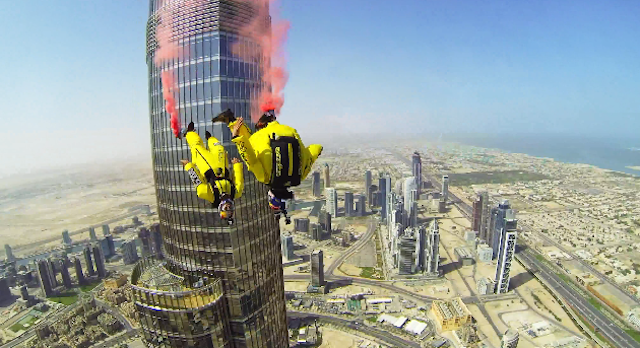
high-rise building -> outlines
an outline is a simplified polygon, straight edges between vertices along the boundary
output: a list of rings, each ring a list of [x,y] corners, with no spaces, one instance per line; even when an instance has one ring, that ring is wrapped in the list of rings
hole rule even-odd
[[[410,177],[405,179],[404,187],[404,195],[403,199],[404,205],[404,209],[408,217],[410,212],[413,205],[415,195],[411,192],[417,190],[416,177]]]
[[[139,228],[138,238],[140,239],[142,250],[142,256],[145,257],[151,255],[151,246],[150,233],[148,229],[144,227]]]
[[[109,250],[108,254],[109,256],[113,256],[116,255],[115,244],[114,240],[113,235],[110,234],[106,236],[105,239],[107,242],[108,250]]]
[[[447,175],[443,175],[442,180],[442,196],[445,202],[448,201],[449,189],[449,176]]]
[[[294,248],[293,238],[292,236],[288,236],[282,235],[281,238],[281,247],[282,257],[286,259],[287,260],[291,260],[295,259]]]
[[[62,258],[57,261],[58,267],[60,271],[64,287],[68,289],[70,289],[72,286],[70,274],[68,268],[66,257]]]
[[[332,216],[329,212],[325,211],[321,211],[319,217],[319,225],[321,226],[322,230],[327,232],[330,234],[332,230]]]
[[[416,150],[412,156],[412,174],[416,179],[417,188],[418,194],[419,195],[421,194],[422,184],[422,163],[420,155]]]
[[[498,253],[500,249],[500,244],[503,233],[503,229],[506,227],[506,223],[507,216],[515,217],[515,212],[512,210],[508,200],[503,200],[498,206],[491,209],[490,221],[489,226],[489,239],[488,243],[492,246],[493,250],[493,257],[496,258]],[[514,222],[515,225],[508,228],[515,230],[517,226],[517,222]]]
[[[372,184],[372,175],[370,170],[367,170],[365,173],[365,193],[366,197],[369,197],[369,191]]]
[[[330,169],[328,164],[326,162],[323,167],[323,173],[324,187],[325,189],[331,187],[330,174]]]
[[[92,248],[94,260],[95,262],[96,272],[99,278],[103,278],[106,277],[106,271],[105,258],[104,254],[103,249],[99,244],[94,244]]]
[[[365,216],[366,214],[365,196],[362,194],[360,194],[357,202],[357,216]]]
[[[156,223],[151,226],[150,231],[150,238],[153,251],[153,255],[158,259],[164,259],[163,244],[164,246],[163,240],[163,236],[161,232],[160,224]]]
[[[313,240],[318,241],[322,240],[324,233],[321,224],[312,224],[309,231],[309,237]]]
[[[63,244],[68,245],[72,244],[72,241],[70,237],[69,232],[68,230],[64,230],[62,233]]]
[[[296,231],[308,233],[309,231],[309,226],[310,220],[307,218],[297,218],[295,219],[294,220],[294,230]]]
[[[121,247],[123,258],[123,263],[126,265],[132,264],[138,261],[139,259],[137,252],[137,248],[136,245],[135,240],[125,241],[121,246]]]
[[[378,189],[377,185],[371,185],[368,190],[367,197],[368,203],[369,201],[369,206],[372,207],[379,206],[379,202],[377,202],[377,193]]]
[[[89,229],[90,239],[91,242],[94,242],[98,240],[94,227],[90,227]]]
[[[345,196],[344,200],[345,204],[345,216],[350,217],[355,215],[354,212],[353,193],[349,192],[345,192]]]
[[[111,250],[109,241],[106,237],[102,239],[97,243],[101,247],[103,256],[105,257],[105,259],[112,257]]]
[[[315,287],[325,286],[324,273],[323,254],[322,250],[314,250],[311,255],[311,285]]]
[[[249,128],[254,129],[251,116],[258,89],[265,85],[256,60],[245,56],[260,50],[259,44],[241,35],[241,27],[255,19],[266,29],[270,22],[268,16],[258,18],[258,2],[205,0],[193,2],[150,0],[150,16],[147,28],[147,57],[150,105],[152,155],[161,239],[155,239],[151,228],[155,254],[164,255],[163,263],[148,259],[138,263],[132,273],[131,282],[133,302],[141,319],[141,332],[148,347],[225,347],[242,348],[287,347],[288,340],[279,226],[268,206],[267,195],[268,187],[258,182],[250,171],[244,170],[245,184],[243,196],[235,202],[235,225],[228,225],[207,202],[198,198],[179,162],[179,158],[191,158],[186,142],[173,136],[163,94],[163,86],[172,76],[177,87],[174,94],[177,114],[183,126],[192,121],[196,124],[195,130],[202,138],[208,130],[227,150],[230,158],[239,157],[228,127],[222,123],[212,124],[211,118],[229,107],[237,117],[243,117]],[[166,16],[173,16],[171,37],[181,52],[174,60],[158,63],[155,56],[159,43],[155,29]],[[149,281],[152,274],[165,275]]]
[[[330,187],[325,189],[327,212],[331,214],[333,217],[337,217],[338,207],[338,201],[337,192],[335,188]]]
[[[425,272],[434,274],[439,273],[439,238],[440,240],[439,231],[438,220],[433,220],[432,225],[427,238]]]
[[[511,266],[515,253],[517,238],[517,220],[513,211],[510,208],[506,213],[503,226],[500,230],[500,234],[495,237],[499,240],[498,244],[497,265],[495,280],[496,286],[496,294],[509,292],[510,272]]]
[[[399,274],[404,275],[414,274],[422,271],[424,264],[424,256],[425,234],[424,228],[406,228],[399,238],[398,243],[398,263],[397,265]]]
[[[75,257],[73,260],[74,267],[76,276],[77,279],[79,284],[81,285],[85,284],[85,280],[84,275],[82,270],[82,266],[80,258]]]
[[[312,174],[312,193],[315,198],[321,197],[322,194],[320,180],[320,172],[315,170]]]
[[[49,297],[53,295],[56,287],[57,287],[57,283],[55,279],[55,275],[48,259],[37,260],[37,268],[40,285],[42,292],[45,297]]]
[[[103,226],[102,224],[102,231],[104,236],[106,236],[110,234],[110,229],[108,224],[104,224]]]
[[[472,214],[472,231],[480,232],[483,210],[483,196],[479,194],[478,194],[472,205],[473,209]]]
[[[381,212],[380,210],[382,220],[385,221],[387,214],[388,209],[387,202],[387,197],[391,191],[391,180],[388,174],[383,174],[379,179],[378,202],[378,204],[381,208]]]
[[[94,266],[92,256],[92,252],[91,247],[88,245],[84,247],[83,253],[84,257],[86,266],[87,268],[87,273],[90,277],[95,275]]]
[[[505,333],[502,338],[501,343],[501,348],[517,348],[517,347],[519,340],[519,334],[517,330],[512,328],[509,328]]]
[[[480,220],[480,224],[478,232],[479,234],[479,238],[485,242],[489,241],[488,240],[488,232],[490,216],[490,203],[488,193],[487,191],[482,191],[484,192],[479,193],[479,196],[482,201],[482,212]]]
[[[9,244],[5,244],[4,246],[5,250],[5,254],[6,258],[7,261],[11,262],[15,260],[15,256],[14,255],[11,247]]]
[[[0,277],[0,302],[2,302],[8,299],[12,298],[12,296],[9,285],[9,279],[5,277]]]

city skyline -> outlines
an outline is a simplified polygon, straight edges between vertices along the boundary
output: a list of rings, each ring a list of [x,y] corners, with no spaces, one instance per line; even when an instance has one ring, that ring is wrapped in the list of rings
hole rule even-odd
[[[324,124],[342,125],[333,129],[347,134],[383,133],[386,114],[414,121],[418,126],[405,131],[395,124],[390,127],[397,133],[510,132],[514,129],[538,133],[613,134],[633,135],[632,130],[640,127],[637,116],[640,106],[632,94],[638,87],[638,40],[639,24],[630,17],[637,12],[637,3],[618,1],[615,6],[592,0],[581,5],[541,3],[505,6],[498,2],[467,6],[454,3],[407,1],[400,8],[381,1],[369,2],[366,11],[356,4],[333,1],[302,5],[283,0],[281,13],[291,20],[292,29],[288,44],[290,77],[282,119],[296,126],[303,135],[319,137]],[[145,117],[148,102],[145,95],[144,60],[138,59],[144,52],[143,38],[135,34],[145,26],[146,3],[121,1],[85,3],[69,0],[61,4],[6,3],[1,8],[6,17],[0,27],[21,33],[0,38],[3,47],[13,47],[2,56],[3,75],[13,86],[0,89],[7,106],[0,143],[3,148],[20,148],[27,151],[5,151],[1,160],[18,164],[20,171],[36,171],[47,167],[147,156],[149,139]],[[375,24],[389,14],[404,20],[388,22],[384,32]],[[377,53],[379,46],[389,47],[394,53],[390,58]],[[35,149],[45,148],[60,155],[55,158]],[[26,102],[29,95],[39,95],[40,103]],[[31,46],[38,47],[44,55],[29,54]],[[33,121],[27,130],[20,122],[23,118]],[[19,170],[4,168],[1,177]],[[431,98],[414,98],[417,90]],[[75,42],[82,50],[66,44],[67,40]],[[403,65],[391,64],[391,59],[405,61]],[[357,66],[343,62],[356,60],[363,62]],[[96,144],[91,150],[76,144]],[[511,119],[496,126],[496,119]],[[413,57],[425,57],[419,65]],[[388,85],[398,85],[398,90],[389,90]],[[373,80],[374,71],[384,74]],[[332,28],[327,34],[318,28]]]

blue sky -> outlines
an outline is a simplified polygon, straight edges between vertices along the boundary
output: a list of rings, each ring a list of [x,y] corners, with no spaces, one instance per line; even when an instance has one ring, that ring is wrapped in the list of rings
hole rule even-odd
[[[640,128],[640,4],[636,1],[452,1],[408,0],[388,1],[360,0],[282,0],[282,15],[292,22],[287,46],[290,76],[282,119],[312,138],[328,131],[328,123],[341,132],[372,133],[391,131],[398,133],[505,132],[594,134],[634,136]],[[149,123],[145,55],[145,29],[148,7],[146,0],[75,1],[71,0],[45,1],[0,1],[0,46],[1,97],[2,103],[0,141],[3,165],[0,173],[32,171],[61,162],[70,165],[123,157],[149,156]]]

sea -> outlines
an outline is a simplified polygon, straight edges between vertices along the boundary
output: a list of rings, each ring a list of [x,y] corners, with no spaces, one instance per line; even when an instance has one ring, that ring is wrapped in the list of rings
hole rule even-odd
[[[464,135],[460,136],[450,135],[442,136],[441,141],[456,142],[461,144],[479,147],[497,149],[511,153],[522,153],[533,156],[551,158],[559,162],[589,164],[602,168],[640,176],[640,171],[628,168],[634,166],[640,166],[640,136],[634,138],[613,136],[607,137],[564,135]]]

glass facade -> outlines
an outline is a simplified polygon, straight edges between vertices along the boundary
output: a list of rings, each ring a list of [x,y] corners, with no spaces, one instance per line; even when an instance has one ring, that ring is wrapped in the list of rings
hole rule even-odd
[[[183,301],[172,302],[176,292],[145,291],[145,284],[132,281],[140,299],[154,298],[152,305],[139,299],[136,303],[147,345],[151,347],[220,347],[251,348],[266,347],[279,348],[288,346],[283,276],[281,266],[279,225],[268,207],[266,186],[260,183],[245,169],[245,188],[242,198],[236,201],[235,224],[230,227],[221,219],[211,204],[198,198],[187,174],[180,163],[180,159],[190,159],[190,153],[186,141],[175,138],[170,127],[170,117],[164,107],[161,76],[163,71],[172,72],[177,85],[175,97],[181,123],[185,125],[192,121],[201,138],[207,130],[221,141],[232,158],[239,157],[225,124],[212,124],[211,118],[229,107],[238,116],[250,119],[252,103],[262,84],[257,61],[246,61],[231,52],[259,50],[258,45],[250,39],[237,35],[238,29],[254,17],[256,12],[246,1],[192,1],[190,7],[180,0],[151,0],[147,34],[147,58],[149,83],[151,136],[154,176],[165,259],[161,267],[180,279],[181,293],[199,292],[217,283],[221,290],[221,298],[204,294],[193,309]],[[173,38],[180,50],[179,57],[161,66],[155,66],[153,57],[158,44],[154,33],[162,11],[172,11],[174,17]],[[211,324],[202,328],[187,324],[197,312]],[[161,331],[156,322],[168,322]],[[136,277],[142,277],[142,268]]]

